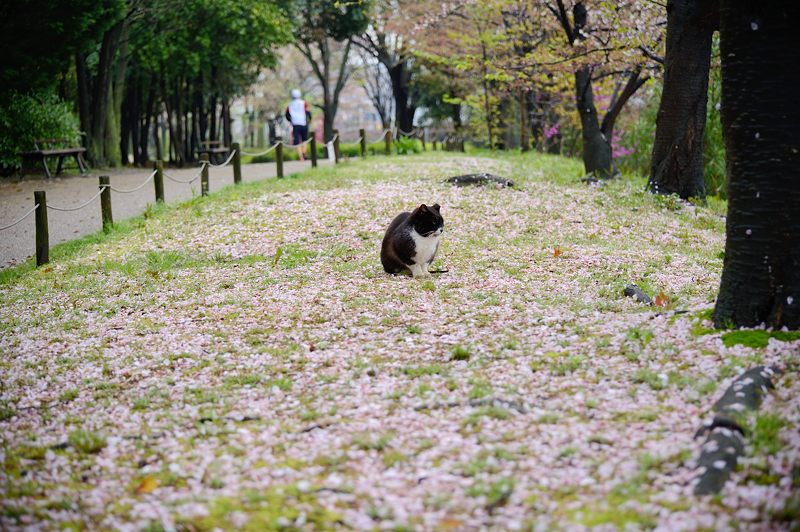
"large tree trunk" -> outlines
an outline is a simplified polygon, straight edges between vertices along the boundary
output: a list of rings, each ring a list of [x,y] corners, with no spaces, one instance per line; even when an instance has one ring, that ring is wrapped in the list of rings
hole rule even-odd
[[[92,85],[91,98],[89,112],[89,122],[90,126],[87,132],[87,156],[93,166],[105,166],[107,162],[105,150],[106,134],[106,126],[109,120],[109,107],[112,101],[111,95],[113,62],[119,43],[125,20],[120,20],[103,35],[99,56],[96,76]]]
[[[663,91],[657,117],[657,125],[652,157],[649,187],[652,192],[664,194],[677,194],[684,198],[706,196],[703,169],[703,138],[705,125],[712,36],[718,25],[718,0],[670,0],[667,8],[668,12],[664,80]]]
[[[777,0],[722,1],[720,5],[720,22],[722,73],[722,122],[725,141],[729,194],[725,257],[719,294],[714,313],[714,321],[717,326],[756,326],[763,323],[771,327],[800,328],[800,146],[800,112],[797,105],[796,85],[787,79],[788,70],[795,70],[800,61],[796,40],[797,6]]]
[[[411,101],[409,86],[409,80],[408,63],[405,61],[400,61],[387,68],[390,76],[395,104],[395,118],[396,126],[401,130],[407,133],[411,132],[413,128],[413,120],[416,108]]]
[[[604,179],[613,177],[615,173],[609,136],[607,139],[601,130],[597,112],[593,99],[591,72],[589,67],[585,66],[578,69],[575,74],[576,92],[576,103],[581,121],[583,145],[583,160],[586,173],[591,174]]]

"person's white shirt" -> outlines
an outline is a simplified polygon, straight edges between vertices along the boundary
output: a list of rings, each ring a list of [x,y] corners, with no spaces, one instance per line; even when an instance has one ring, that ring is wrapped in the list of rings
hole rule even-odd
[[[303,126],[307,125],[307,115],[306,115],[308,107],[307,103],[302,98],[296,98],[291,100],[288,106],[288,111],[292,125],[296,125]]]

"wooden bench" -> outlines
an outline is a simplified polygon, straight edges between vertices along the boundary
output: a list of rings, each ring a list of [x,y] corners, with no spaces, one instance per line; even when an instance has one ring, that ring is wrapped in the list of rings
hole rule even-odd
[[[217,164],[227,156],[229,152],[229,148],[220,141],[212,140],[214,141],[201,141],[200,146],[196,151],[198,156],[204,153],[209,155],[209,159],[212,163]]]
[[[56,176],[61,173],[63,166],[63,162],[66,157],[74,157],[82,175],[86,173],[86,165],[83,159],[83,155],[87,150],[82,147],[68,147],[68,139],[37,139],[34,144],[34,150],[21,153],[23,160],[30,159],[41,162],[47,177],[51,179],[52,175],[46,161],[47,157],[58,157],[58,162]]]

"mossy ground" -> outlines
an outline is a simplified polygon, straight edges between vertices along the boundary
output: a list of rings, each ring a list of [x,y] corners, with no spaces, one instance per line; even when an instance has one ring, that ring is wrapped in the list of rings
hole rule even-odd
[[[24,266],[0,273],[0,429],[3,447],[2,524],[95,528],[388,528],[433,529],[613,526],[684,528],[780,525],[794,515],[792,457],[797,455],[798,381],[789,371],[765,406],[775,412],[757,421],[752,451],[720,500],[691,497],[693,434],[716,394],[745,367],[761,362],[792,367],[798,341],[794,335],[761,331],[735,333],[712,330],[707,317],[719,286],[725,205],[698,206],[645,193],[643,179],[630,176],[595,189],[580,183],[580,162],[550,156],[430,153],[410,157],[376,157],[286,178],[228,188],[210,197],[153,209],[109,232],[55,248],[51,265],[40,269]],[[393,216],[422,202],[441,203],[446,226],[437,266],[449,272],[423,281],[385,275],[377,258],[384,229]],[[481,170],[512,178],[517,189],[453,188],[441,182],[447,177]],[[628,282],[668,297],[667,307],[645,307],[621,295]]]

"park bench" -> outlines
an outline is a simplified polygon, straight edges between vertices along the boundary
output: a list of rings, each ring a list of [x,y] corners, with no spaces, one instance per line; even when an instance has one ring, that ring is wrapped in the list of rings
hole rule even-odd
[[[86,166],[82,156],[86,149],[82,147],[70,147],[68,139],[37,139],[34,143],[34,150],[30,151],[22,152],[23,161],[28,160],[40,161],[48,178],[53,177],[45,159],[52,157],[58,157],[58,162],[56,176],[61,173],[64,159],[71,156],[75,158],[81,174],[86,173]]]
[[[222,143],[222,141],[214,140],[209,141],[202,141],[199,143],[199,147],[196,151],[199,157],[203,153],[208,154],[210,162],[217,164],[229,153],[229,148]]]

